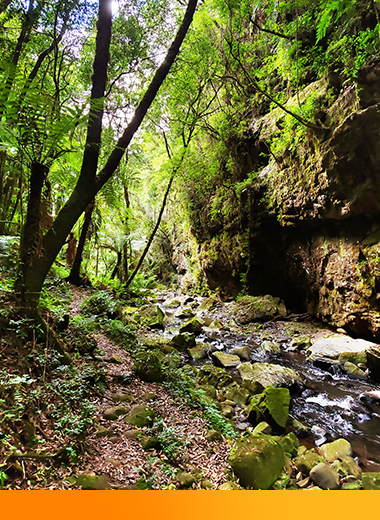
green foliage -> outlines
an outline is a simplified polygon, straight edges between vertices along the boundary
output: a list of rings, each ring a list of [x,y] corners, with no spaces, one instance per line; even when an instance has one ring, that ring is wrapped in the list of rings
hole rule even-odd
[[[166,456],[170,463],[179,463],[185,451],[191,444],[191,437],[181,434],[181,428],[177,427],[167,427],[165,422],[162,418],[158,418],[155,422],[152,428],[145,430],[144,434],[151,435],[158,439],[162,453]]]
[[[112,294],[107,291],[103,290],[104,291],[98,291],[94,294],[84,300],[81,305],[81,311],[84,316],[89,317],[95,316],[100,317],[114,318],[117,313],[119,304]]]

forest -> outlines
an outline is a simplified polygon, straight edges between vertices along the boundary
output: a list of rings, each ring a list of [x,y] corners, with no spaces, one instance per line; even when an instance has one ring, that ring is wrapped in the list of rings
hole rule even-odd
[[[0,0],[0,385],[0,489],[115,490],[380,490],[380,0],[69,0]]]

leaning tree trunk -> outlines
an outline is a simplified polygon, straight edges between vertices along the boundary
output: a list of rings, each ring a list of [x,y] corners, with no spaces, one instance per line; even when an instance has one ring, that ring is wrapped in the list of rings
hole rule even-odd
[[[93,199],[87,207],[85,211],[85,215],[83,224],[74,261],[69,275],[66,279],[68,282],[74,285],[80,285],[82,281],[80,274],[83,252],[88,232],[91,222],[92,215],[94,207],[95,200]]]
[[[24,285],[28,285],[36,297],[33,302],[36,310],[38,305],[40,291],[51,266],[65,242],[66,238],[74,225],[87,206],[99,191],[115,172],[125,152],[157,94],[178,54],[192,20],[198,0],[190,0],[183,20],[163,62],[158,68],[149,85],[130,122],[111,153],[103,169],[96,176],[99,154],[102,124],[103,106],[101,102],[104,98],[105,91],[111,34],[112,18],[112,0],[100,0],[94,66],[93,83],[91,97],[91,105],[86,142],[81,171],[76,185],[69,199],[60,211],[53,224],[43,238],[39,254],[35,253],[33,257],[23,270]]]

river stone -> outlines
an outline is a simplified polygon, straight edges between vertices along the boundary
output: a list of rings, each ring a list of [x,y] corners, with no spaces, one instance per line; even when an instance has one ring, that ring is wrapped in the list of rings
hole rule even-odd
[[[217,298],[215,296],[211,296],[209,297],[204,299],[199,306],[199,310],[203,310],[208,311],[217,304],[219,303]]]
[[[277,315],[286,315],[287,311],[285,306],[281,299],[270,295],[260,296],[252,296],[246,295],[237,300],[234,310],[234,314],[238,323],[241,324],[246,324],[253,321],[261,321],[268,320]]]
[[[340,438],[330,443],[326,443],[319,447],[319,452],[328,462],[332,462],[343,457],[352,456],[352,449],[351,445],[348,441],[343,438]]]
[[[233,379],[224,369],[210,365],[208,365],[201,368],[198,373],[196,380],[198,384],[202,385],[207,384],[211,385],[218,389],[225,387],[233,383]]]
[[[187,472],[181,472],[176,475],[176,478],[181,487],[188,488],[192,486],[192,485],[196,483],[196,479],[195,476]]]
[[[201,488],[207,490],[213,489],[213,486],[210,480],[206,479],[201,482]]]
[[[90,475],[82,474],[77,477],[76,484],[84,490],[111,490],[111,487],[106,478],[103,476]]]
[[[363,380],[367,379],[367,377],[364,371],[362,370],[356,365],[348,361],[346,361],[343,366],[344,371],[345,371],[350,378],[355,379],[359,379]]]
[[[249,361],[250,357],[250,350],[248,346],[244,346],[242,347],[237,347],[231,351],[231,354],[238,356],[241,360],[245,361]]]
[[[339,361],[343,364],[347,361],[348,361],[356,365],[361,364],[362,364],[366,365],[367,359],[366,352],[364,351],[362,352],[344,352],[339,355]]]
[[[369,370],[371,379],[376,382],[380,383],[380,349],[376,348],[370,348],[366,353],[366,364]]]
[[[194,347],[196,346],[195,335],[192,333],[188,332],[184,332],[174,336],[173,337],[170,342],[170,345],[174,346],[177,350],[184,351],[185,351],[189,348]]]
[[[146,435],[142,435],[138,437],[138,441],[139,441],[143,449],[146,450],[154,449],[156,450],[160,449],[161,445],[159,440],[155,437],[150,436]]]
[[[136,429],[132,429],[134,430],[129,430],[124,433],[125,438],[134,440],[138,439],[139,435],[141,434],[142,430]]]
[[[98,431],[97,429],[96,436],[97,438],[110,437],[114,435],[113,431],[100,425],[99,427],[98,425]]]
[[[228,400],[232,401],[236,404],[244,405],[248,402],[250,395],[249,391],[245,388],[235,382],[230,385],[222,389],[218,393],[218,397],[221,400]]]
[[[362,488],[362,482],[359,480],[350,480],[342,483],[342,490],[361,490]]]
[[[152,304],[148,304],[141,307],[138,311],[134,316],[134,320],[141,325],[147,327],[151,329],[164,329],[164,314],[160,307]]]
[[[290,391],[286,388],[275,388],[271,386],[267,386],[262,394],[257,396],[256,395],[252,397],[246,411],[249,421],[255,424],[264,418],[271,423],[273,419],[275,424],[283,428],[285,428],[289,413],[290,397]]]
[[[195,316],[195,314],[191,308],[185,308],[181,309],[175,313],[175,317],[181,319],[187,318],[191,318]]]
[[[156,416],[155,411],[146,406],[140,405],[134,405],[131,409],[127,415],[126,415],[125,419],[127,423],[137,427],[137,428],[141,428],[145,426],[151,426]]]
[[[174,298],[167,300],[162,304],[166,307],[173,308],[178,308],[181,304],[181,303],[178,299]]]
[[[335,460],[332,465],[336,471],[340,474],[344,476],[348,476],[350,475],[355,477],[356,479],[361,477],[362,471],[359,466],[352,457],[348,456],[344,456],[339,460]]]
[[[340,482],[339,475],[335,469],[328,465],[324,463],[320,463],[315,466],[310,472],[310,477],[314,483],[322,489],[329,490],[336,490],[340,488]]]
[[[299,442],[297,437],[296,436],[292,431],[285,436],[279,438],[279,441],[285,453],[287,453],[293,456],[297,454],[297,450],[299,446]]]
[[[309,337],[296,337],[291,340],[290,347],[293,350],[304,350],[310,347],[311,345],[311,341]]]
[[[380,490],[380,473],[378,472],[366,472],[362,473],[362,485],[365,491],[366,490]]]
[[[297,469],[303,473],[301,474],[309,475],[312,468],[321,463],[327,464],[326,463],[325,459],[314,450],[316,449],[307,450],[307,451],[297,456],[293,462]]]
[[[280,346],[274,342],[270,341],[263,341],[260,346],[260,350],[265,353],[277,353],[281,352]]]
[[[140,352],[136,357],[132,368],[138,377],[142,380],[148,382],[161,382],[163,377],[162,365],[161,363],[162,353],[157,349],[151,351],[145,352]]]
[[[118,402],[135,402],[135,401],[134,397],[129,394],[126,394],[112,393],[111,396],[112,397],[113,401]]]
[[[121,415],[123,415],[127,413],[127,409],[125,407],[121,406],[116,406],[108,408],[104,411],[103,415],[104,419],[111,420],[115,420]]]
[[[190,356],[194,361],[198,360],[203,359],[206,357],[207,357],[207,348],[202,346],[198,346],[188,349],[188,352]]]
[[[294,370],[290,368],[268,363],[257,362],[253,364],[248,362],[240,364],[237,368],[242,379],[244,386],[249,389],[254,388],[254,383],[259,383],[264,388],[268,386],[276,387],[283,386],[290,386],[296,383],[301,383],[301,380],[299,376]]]
[[[222,352],[212,352],[211,356],[216,365],[220,366],[224,368],[229,368],[236,367],[240,362],[240,358],[237,356],[231,354],[227,354]]]
[[[269,435],[272,433],[272,429],[270,425],[267,422],[263,421],[256,425],[251,434],[255,436],[265,434],[265,435]]]
[[[179,328],[180,333],[189,332],[198,335],[202,332],[202,328],[205,324],[203,320],[197,317],[193,317],[183,325]]]
[[[276,481],[282,472],[285,462],[284,452],[281,446],[275,437],[262,435],[257,437],[251,434],[247,437],[243,437],[237,440],[228,458],[228,461],[232,468],[241,485],[248,489],[259,489],[266,490]]]
[[[361,339],[353,339],[347,336],[332,336],[319,339],[310,347],[306,350],[307,356],[309,361],[314,361],[320,359],[324,359],[329,362],[333,362],[338,363],[340,354],[350,352],[355,354],[367,351],[370,347],[375,346],[373,342],[368,341]]]

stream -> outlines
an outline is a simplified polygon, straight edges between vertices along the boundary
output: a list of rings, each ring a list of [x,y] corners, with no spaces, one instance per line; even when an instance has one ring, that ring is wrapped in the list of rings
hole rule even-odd
[[[196,340],[208,346],[208,357],[198,361],[190,361],[197,369],[206,364],[212,364],[211,352],[217,350],[230,353],[235,347],[250,346],[250,362],[258,361],[276,364],[292,368],[300,375],[303,382],[302,388],[292,394],[290,416],[310,428],[310,436],[301,441],[309,448],[343,437],[351,443],[355,456],[359,459],[364,471],[380,471],[380,400],[370,404],[364,404],[360,397],[364,392],[380,391],[380,385],[367,380],[350,379],[338,366],[320,368],[307,361],[305,353],[289,349],[291,336],[284,334],[284,324],[280,322],[267,322],[257,326],[255,331],[247,335],[247,330],[232,324],[232,307],[224,304],[229,311],[221,317],[212,312],[198,311],[198,305],[203,298],[185,298],[177,309],[167,308],[167,297],[159,299],[159,305],[165,313],[165,336],[169,338],[178,333],[179,327],[190,318],[175,317],[189,302],[194,310],[194,314],[203,319],[219,319],[224,325],[226,316],[230,325],[219,330],[206,327],[201,335],[197,336]],[[265,340],[273,341],[282,347],[280,352],[268,353],[257,347]],[[226,369],[238,382],[240,373],[235,369]],[[310,322],[296,323],[296,331],[310,326]],[[319,324],[320,327],[326,330],[326,326]]]

